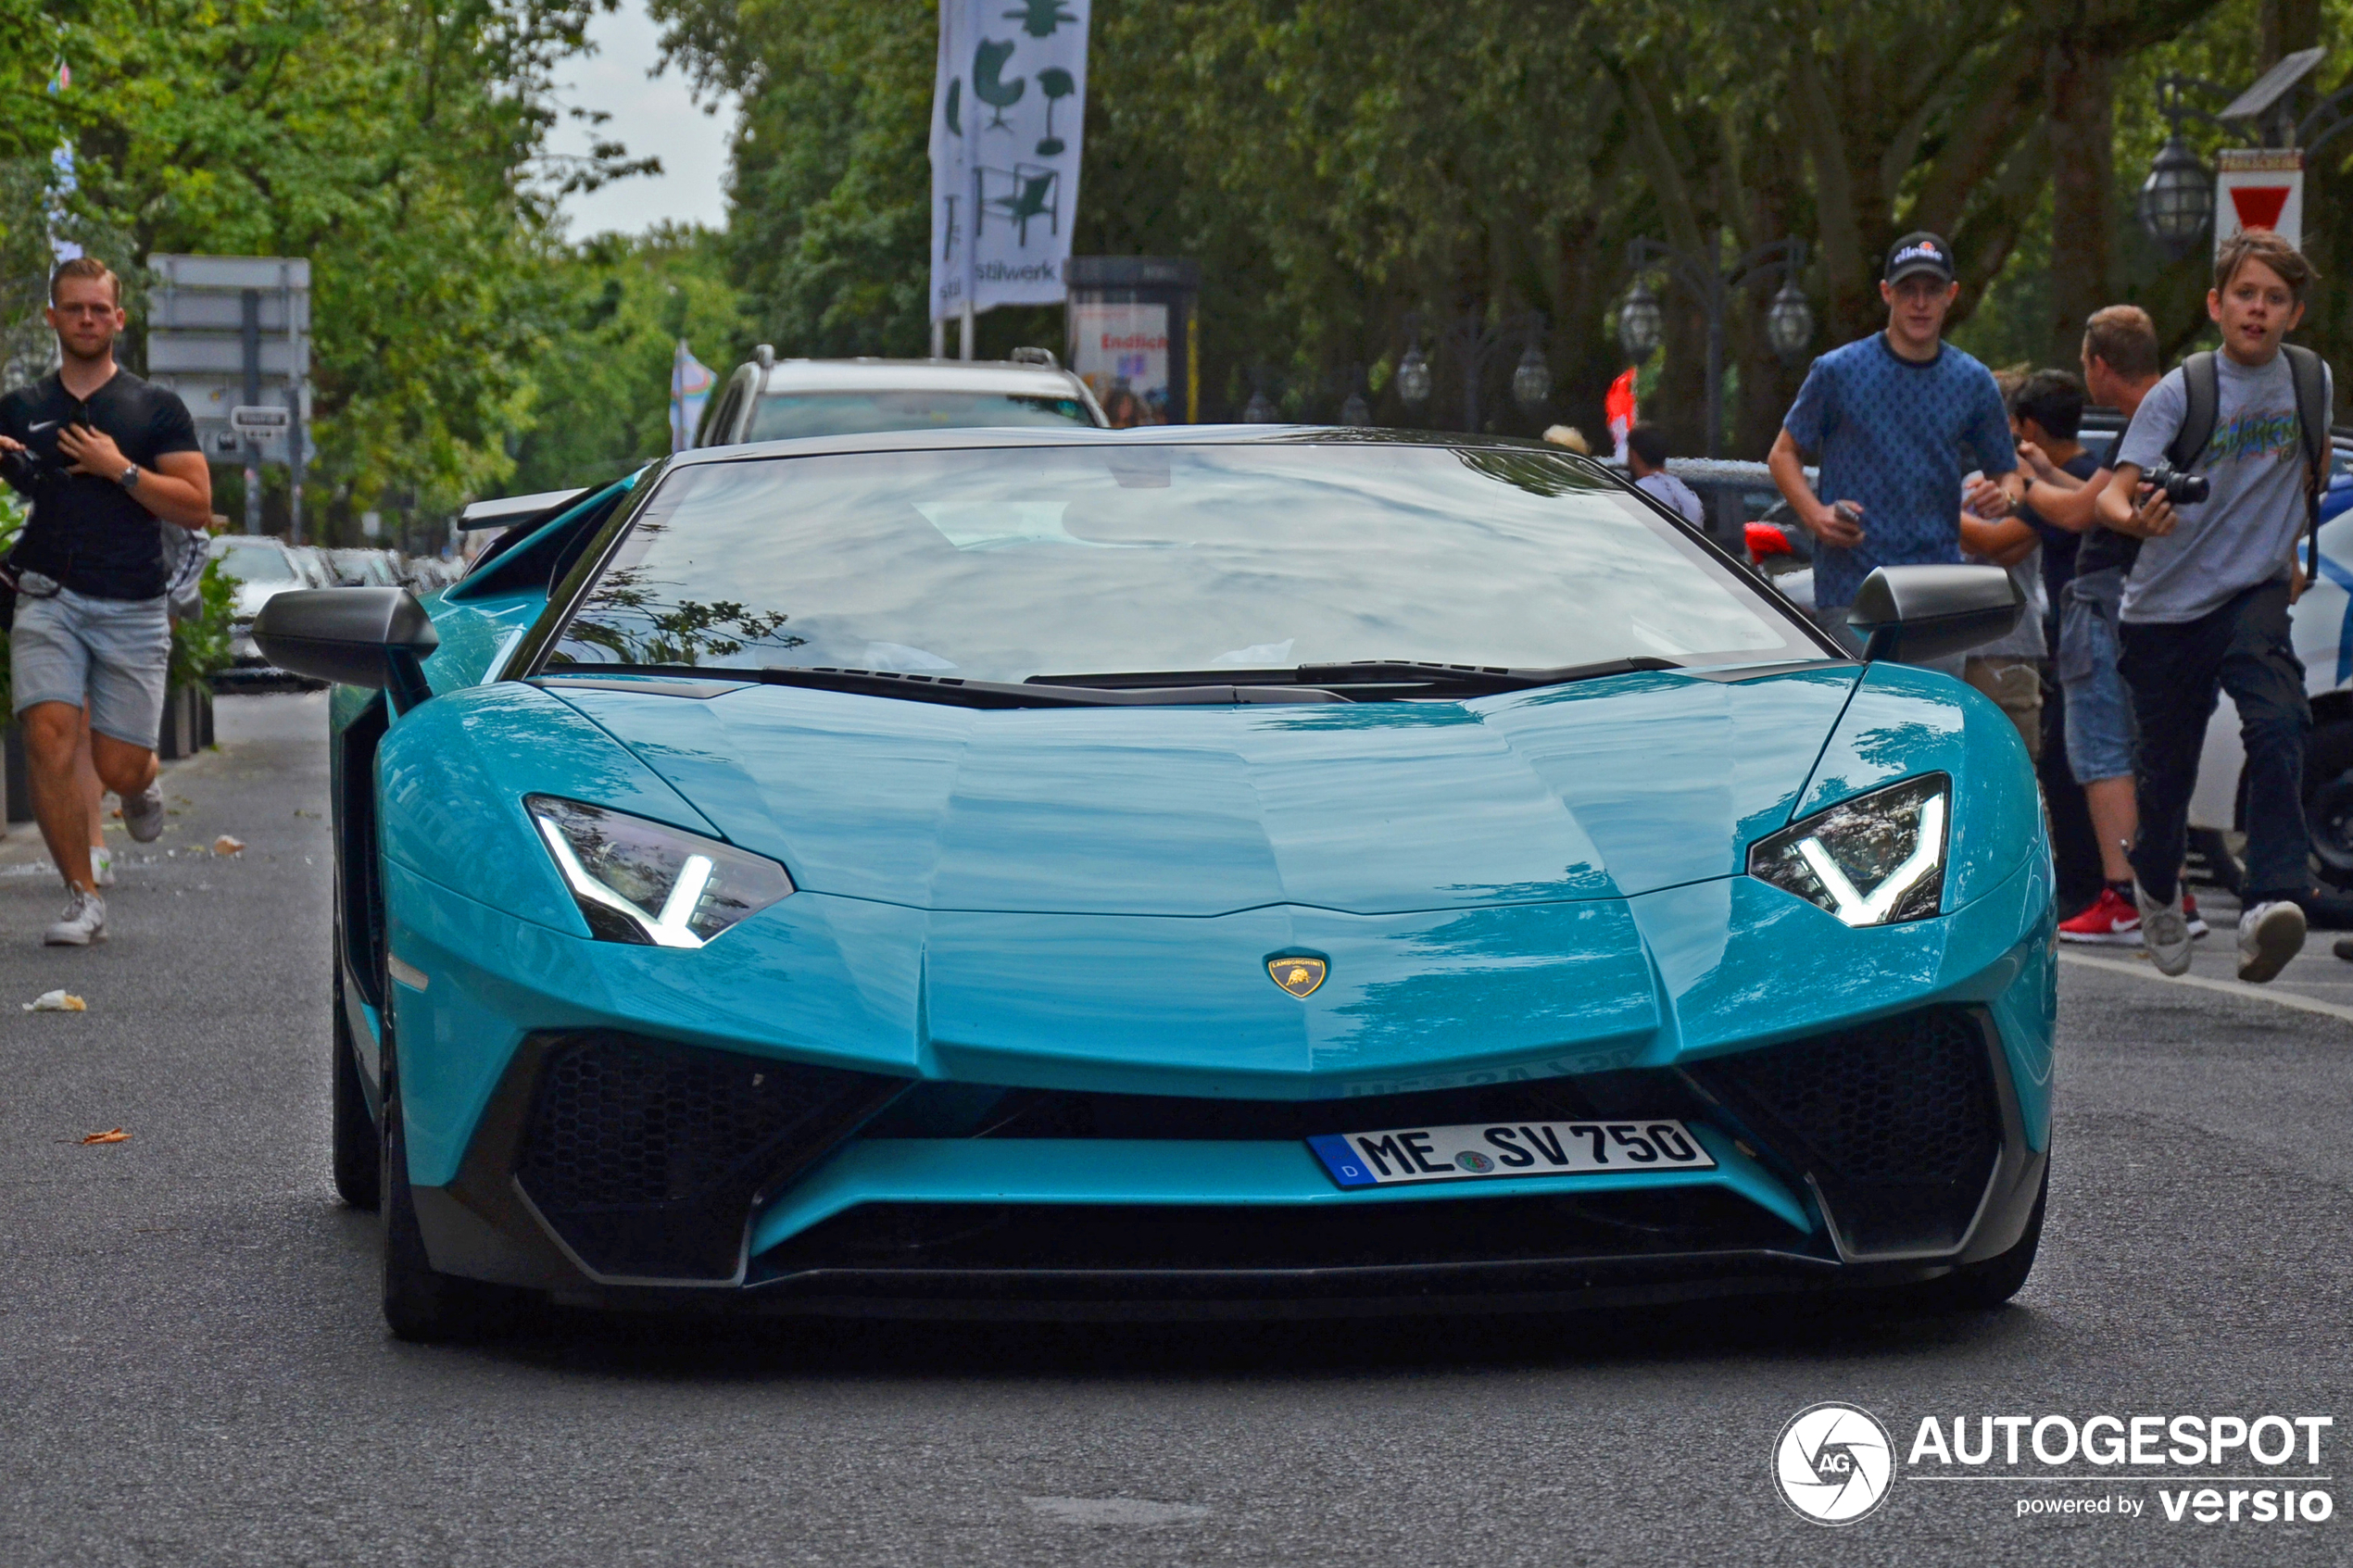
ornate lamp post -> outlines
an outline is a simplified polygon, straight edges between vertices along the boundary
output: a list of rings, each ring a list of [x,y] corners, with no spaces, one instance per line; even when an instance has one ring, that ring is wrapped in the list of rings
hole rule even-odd
[[[1784,359],[1794,359],[1812,340],[1813,315],[1794,282],[1806,259],[1804,242],[1792,237],[1756,246],[1726,266],[1722,260],[1721,231],[1712,232],[1705,253],[1686,252],[1648,238],[1637,238],[1629,246],[1629,263],[1638,279],[1618,316],[1621,345],[1639,362],[1657,346],[1661,325],[1659,306],[1639,275],[1658,267],[1700,300],[1706,320],[1705,456],[1719,457],[1723,421],[1724,327],[1733,291],[1752,281],[1779,273],[1785,282],[1767,313],[1768,340]]]

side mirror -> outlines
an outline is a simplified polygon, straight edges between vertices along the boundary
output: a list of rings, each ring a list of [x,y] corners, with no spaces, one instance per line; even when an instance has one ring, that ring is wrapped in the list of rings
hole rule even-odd
[[[262,654],[283,669],[338,684],[385,690],[396,711],[407,711],[432,696],[421,662],[437,649],[440,641],[426,610],[406,588],[370,587],[283,591],[271,597],[256,618],[251,634]]]
[[[1848,624],[1865,643],[1864,659],[1914,661],[1949,656],[2002,637],[2014,629],[2025,607],[2006,570],[1991,565],[1928,564],[1876,568],[1861,584],[1848,615]]]

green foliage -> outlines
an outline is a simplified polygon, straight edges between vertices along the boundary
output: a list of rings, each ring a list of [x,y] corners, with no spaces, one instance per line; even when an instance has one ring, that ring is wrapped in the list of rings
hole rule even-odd
[[[558,254],[550,262],[550,278],[559,300],[545,344],[532,365],[537,390],[531,428],[518,445],[511,487],[521,493],[609,482],[669,451],[670,441],[668,390],[675,345],[681,338],[723,378],[748,355],[748,331],[728,270],[724,237],[707,230],[665,226],[640,237],[604,235]]]
[[[203,610],[196,618],[173,622],[168,681],[172,687],[197,684],[233,662],[232,641],[236,583],[221,571],[219,559],[208,560],[198,584]]]

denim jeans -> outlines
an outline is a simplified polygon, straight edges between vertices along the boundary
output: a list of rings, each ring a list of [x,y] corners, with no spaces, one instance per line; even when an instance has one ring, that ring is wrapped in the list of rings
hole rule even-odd
[[[2306,745],[2311,722],[2302,666],[2293,652],[2289,633],[2287,583],[2275,582],[2244,591],[2204,617],[2182,623],[2124,623],[2120,667],[2131,694],[2138,731],[2135,769],[2140,831],[2131,857],[2136,875],[2152,898],[2171,899],[2185,847],[2186,815],[2218,688],[2230,693],[2239,711],[2246,761],[2246,806],[2247,903],[2303,896],[2310,890],[2309,835],[2300,797]]]

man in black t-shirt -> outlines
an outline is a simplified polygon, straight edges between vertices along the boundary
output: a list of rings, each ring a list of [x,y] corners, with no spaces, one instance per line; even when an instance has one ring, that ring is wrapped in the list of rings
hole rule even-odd
[[[211,517],[210,480],[187,409],[177,396],[116,367],[112,343],[127,323],[115,274],[93,258],[61,264],[52,278],[47,320],[58,337],[60,370],[0,399],[0,456],[9,483],[31,502],[32,514],[6,565],[19,594],[10,645],[14,707],[24,732],[35,816],[69,891],[65,914],[44,936],[52,945],[85,945],[105,935],[106,911],[91,876],[89,804],[75,762],[86,722],[95,771],[120,796],[127,829],[142,843],[159,835],[164,814],[155,754],[170,650],[166,571],[157,521],[202,531]]]

